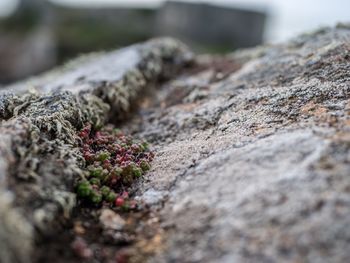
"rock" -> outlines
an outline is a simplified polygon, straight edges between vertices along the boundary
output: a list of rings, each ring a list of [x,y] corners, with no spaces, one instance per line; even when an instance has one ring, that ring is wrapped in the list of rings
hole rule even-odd
[[[148,205],[155,205],[159,203],[164,200],[164,199],[168,194],[168,192],[165,192],[157,191],[153,189],[148,189],[150,190],[145,191],[142,196],[142,200]]]
[[[6,203],[6,212],[0,216],[2,238],[8,242],[0,244],[0,250],[5,252],[0,255],[0,262],[31,262],[31,248],[36,244],[46,243],[45,239],[51,239],[64,227],[63,220],[68,220],[76,203],[73,191],[74,181],[82,175],[83,158],[77,142],[77,133],[87,121],[97,127],[102,125],[109,119],[120,119],[128,113],[141,95],[142,89],[150,89],[158,79],[169,77],[191,60],[191,53],[180,43],[171,39],[157,39],[112,53],[96,55],[91,59],[80,59],[63,68],[34,79],[5,88],[0,95],[0,204],[4,192],[11,192],[15,198]],[[28,90],[29,82],[35,86],[37,90]],[[15,227],[17,220],[21,226]]]
[[[99,55],[99,59],[76,63],[71,70],[56,71],[32,80],[38,88],[38,92],[25,92],[26,84],[20,83],[12,87],[14,94],[0,96],[0,206],[9,212],[0,214],[2,240],[6,240],[5,253],[0,253],[2,262],[26,262],[31,251],[43,253],[48,246],[44,241],[68,227],[61,222],[64,217],[69,222],[74,198],[70,192],[81,170],[81,152],[76,148],[74,134],[85,121],[101,125],[113,121],[122,129],[152,142],[155,158],[148,176],[131,187],[138,199],[146,201],[146,205],[126,216],[128,222],[122,230],[113,231],[123,236],[133,236],[124,245],[113,243],[113,251],[109,255],[104,232],[91,236],[97,220],[89,220],[89,226],[78,232],[88,238],[94,249],[94,261],[112,260],[120,251],[133,262],[344,262],[349,258],[350,222],[350,74],[350,26],[340,25],[300,36],[284,44],[266,46],[237,52],[220,58],[195,56],[193,65],[187,67],[190,53],[182,45],[170,40],[158,40],[124,49],[115,53]],[[101,216],[106,227],[118,229],[124,224],[112,210],[105,210]],[[139,54],[123,68],[115,59],[129,52]],[[7,236],[14,228],[8,215],[14,215],[27,227],[16,229],[16,236]],[[96,210],[77,209],[78,222],[96,214]],[[78,259],[54,252],[54,261],[60,262],[67,257],[74,263]],[[100,73],[95,61],[114,66]],[[9,192],[14,196],[13,200],[2,202],[2,193]],[[27,249],[18,252],[18,240],[25,242]],[[66,243],[57,241],[58,251],[66,247]],[[123,70],[120,74],[112,70],[120,66]],[[139,105],[138,111],[130,114],[135,105]],[[88,74],[83,79],[85,67]]]
[[[18,262],[27,262],[31,259],[27,258],[30,254],[33,246],[33,228],[23,217],[18,209],[14,209],[11,205],[12,201],[12,197],[7,193],[2,192],[0,195],[0,208],[1,212],[0,221],[0,254],[1,262],[5,263]]]
[[[100,222],[102,226],[105,230],[122,230],[124,227],[126,223],[124,219],[119,215],[112,210],[110,209],[103,209],[99,218]]]
[[[93,253],[84,239],[78,237],[72,242],[71,247],[76,255],[81,258],[84,259],[89,259],[92,257]]]
[[[144,183],[145,198],[152,189],[158,192],[169,191],[170,196],[161,212],[161,219],[167,230],[166,247],[162,253],[152,258],[151,262],[342,262],[349,258],[350,222],[350,181],[348,176],[350,169],[350,106],[350,45],[350,29],[345,27],[327,29],[298,37],[284,44],[236,52],[225,59],[231,60],[237,58],[244,63],[240,69],[230,73],[223,79],[212,80],[212,76],[218,73],[214,67],[207,69],[208,74],[194,73],[187,77],[181,76],[163,85],[169,92],[166,97],[172,97],[172,91],[180,79],[184,88],[190,87],[196,77],[203,83],[207,82],[206,96],[194,101],[185,96],[177,104],[166,107],[153,107],[150,116],[143,116],[139,133],[151,139],[158,148],[149,181]]]

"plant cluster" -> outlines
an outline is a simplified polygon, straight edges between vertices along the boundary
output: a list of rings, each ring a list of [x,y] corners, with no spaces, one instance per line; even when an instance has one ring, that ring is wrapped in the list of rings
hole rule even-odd
[[[128,208],[132,208],[136,206],[135,202],[130,199],[128,193],[124,189],[129,186],[138,178],[145,174],[150,168],[150,162],[154,159],[154,154],[149,149],[147,142],[133,139],[131,136],[124,135],[119,129],[114,129],[111,127],[106,127],[100,130],[94,130],[90,124],[88,124],[77,134],[81,140],[81,147],[86,166],[86,172],[84,177],[79,180],[76,186],[76,191],[79,198],[94,204],[108,203],[113,204],[118,207]]]

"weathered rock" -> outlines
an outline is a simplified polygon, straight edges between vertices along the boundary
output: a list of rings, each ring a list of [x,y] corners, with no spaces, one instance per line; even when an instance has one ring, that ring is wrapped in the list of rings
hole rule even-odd
[[[177,79],[165,84],[168,99],[177,95],[171,93],[175,85],[190,89],[179,103],[173,104],[169,99],[151,110],[138,123],[140,133],[157,145],[158,153],[148,182],[143,184],[140,196],[149,199],[149,192],[166,197],[159,201],[162,206],[161,219],[165,228],[166,249],[150,262],[345,262],[350,255],[350,177],[350,99],[350,28],[339,26],[299,37],[286,44],[236,52],[226,59],[246,62],[241,69],[222,78],[223,73],[210,66],[206,71]],[[200,97],[193,99],[194,92],[201,93]]]
[[[146,88],[150,88],[157,80],[171,75],[191,59],[191,55],[182,44],[170,39],[159,39],[121,50],[116,53],[96,55],[93,59],[73,63],[68,67],[30,81],[38,88],[34,91],[27,91],[29,84],[25,83],[9,87],[0,97],[0,172],[1,188],[0,203],[4,213],[0,214],[1,230],[0,237],[8,242],[1,247],[0,262],[31,262],[31,248],[35,240],[47,236],[53,236],[62,229],[62,221],[67,220],[72,209],[75,205],[74,182],[83,172],[81,168],[84,162],[77,144],[77,131],[87,122],[99,127],[109,119],[122,119]],[[12,203],[2,199],[6,191],[10,191],[15,197]]]
[[[27,84],[19,84],[11,87],[15,94],[4,94],[0,99],[0,166],[1,194],[9,190],[16,195],[14,200],[0,198],[0,206],[9,212],[0,214],[0,237],[6,241],[6,251],[0,254],[2,260],[23,262],[30,253],[33,239],[52,233],[52,227],[62,230],[61,218],[69,215],[69,208],[75,206],[74,197],[70,192],[72,183],[81,171],[81,155],[75,146],[74,132],[86,121],[99,125],[131,116],[123,125],[123,129],[152,142],[156,155],[149,176],[136,187],[137,199],[144,200],[151,210],[148,217],[130,215],[125,226],[149,227],[143,238],[118,233],[118,242],[131,243],[132,256],[115,245],[116,252],[109,259],[124,259],[128,257],[135,262],[155,262],[346,262],[350,255],[350,181],[349,177],[350,165],[350,28],[344,24],[334,28],[328,28],[298,37],[288,43],[240,51],[222,58],[197,56],[195,65],[161,84],[155,81],[182,67],[188,60],[188,51],[171,40],[151,42],[87,60],[31,81],[39,89],[37,93],[24,93]],[[15,229],[8,219],[10,215],[24,223],[22,229]],[[25,249],[17,253],[17,237],[23,241]],[[140,110],[133,115],[128,114],[137,102]],[[7,233],[18,233],[16,239],[6,238]],[[161,86],[159,90],[150,92],[155,84]],[[102,71],[95,63],[107,65]],[[84,231],[94,227],[90,222]],[[94,245],[102,240],[97,236]],[[145,95],[143,100],[138,100],[141,94]],[[86,245],[84,249],[95,249]]]
[[[107,230],[122,230],[125,225],[125,220],[112,210],[110,209],[103,209],[99,218],[103,228]]]

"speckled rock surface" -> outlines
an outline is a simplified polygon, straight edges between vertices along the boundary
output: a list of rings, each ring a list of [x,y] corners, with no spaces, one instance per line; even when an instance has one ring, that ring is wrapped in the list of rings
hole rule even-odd
[[[191,53],[180,43],[171,39],[157,39],[109,54],[94,55],[88,59],[79,59],[64,68],[7,88],[0,95],[0,206],[2,210],[0,217],[0,262],[19,262],[44,261],[31,256],[39,249],[45,251],[46,239],[54,239],[58,233],[63,232],[73,209],[77,203],[74,191],[74,180],[82,173],[83,157],[78,145],[77,133],[87,122],[99,128],[109,121],[112,122],[125,118],[139,97],[154,85],[160,78],[166,78],[181,68],[191,60]]]
[[[139,217],[135,213],[118,219],[126,229],[131,221],[136,229],[151,228],[140,240],[136,230],[133,237],[126,236],[121,232],[98,232],[100,236],[88,239],[89,253],[101,254],[103,236],[123,238],[123,245],[115,243],[107,248],[125,252],[125,243],[130,244],[130,262],[346,262],[350,256],[350,29],[345,24],[300,36],[284,44],[239,51],[224,57],[210,56],[196,56],[191,66],[184,67],[192,57],[181,44],[169,40],[150,42],[135,47],[127,48],[127,52],[141,54],[141,62],[116,63],[101,72],[95,66],[93,60],[72,64],[75,70],[59,71],[31,80],[39,93],[24,93],[23,83],[11,87],[15,94],[3,94],[0,100],[0,115],[2,120],[0,127],[0,208],[10,212],[0,214],[0,233],[15,233],[22,238],[24,250],[17,254],[17,239],[1,238],[2,246],[0,257],[7,262],[27,262],[28,255],[37,249],[32,238],[50,233],[50,226],[57,227],[60,216],[48,218],[47,215],[69,216],[61,200],[70,201],[71,181],[79,170],[79,153],[74,146],[72,131],[80,128],[82,122],[88,121],[100,125],[111,121],[127,132],[150,141],[156,154],[150,173],[134,187],[134,197],[148,205],[147,216]],[[81,262],[82,259],[59,253],[50,262]],[[26,191],[26,180],[40,177],[35,191]],[[73,230],[80,233],[78,245],[87,230],[75,221]],[[24,222],[22,230],[11,225],[8,215]],[[120,56],[123,50],[104,56],[103,60]],[[123,69],[119,76],[108,71],[119,67]],[[97,210],[94,223],[100,224],[101,212]],[[61,187],[58,196],[51,190],[52,185]],[[136,68],[138,72],[135,79],[127,75]],[[80,63],[88,63],[87,77]],[[43,219],[51,223],[39,228]],[[139,106],[130,115],[133,105]],[[112,260],[122,260],[120,254]],[[86,262],[99,262],[90,258]],[[44,97],[44,92],[54,92]],[[109,258],[101,262],[111,262]],[[136,242],[129,242],[132,237]]]
[[[298,37],[288,43],[276,46],[269,46],[235,53],[227,57],[224,69],[215,67],[215,61],[209,62],[212,66],[201,72],[181,77],[165,84],[162,91],[167,95],[159,94],[160,105],[143,111],[144,117],[135,121],[134,129],[157,145],[157,156],[148,182],[143,183],[140,195],[154,205],[159,203],[162,225],[165,229],[166,248],[161,254],[151,259],[150,262],[346,262],[350,255],[350,111],[350,29],[341,26]],[[245,61],[239,70],[230,73],[227,61]],[[178,86],[187,90],[183,98],[174,103],[173,99],[178,92]]]

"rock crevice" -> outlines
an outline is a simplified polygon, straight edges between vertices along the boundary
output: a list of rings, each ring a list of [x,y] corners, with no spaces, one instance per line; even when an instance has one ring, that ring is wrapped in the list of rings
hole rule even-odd
[[[36,251],[34,239],[68,227],[59,221],[63,219],[74,224],[73,232],[83,236],[80,218],[99,218],[99,211],[81,210],[77,218],[69,219],[70,211],[75,205],[75,197],[72,191],[74,178],[81,172],[82,156],[76,145],[76,133],[87,121],[97,127],[111,121],[127,132],[150,141],[156,154],[150,174],[134,187],[135,198],[145,203],[145,210],[123,219],[109,211],[126,228],[131,221],[136,230],[132,238],[120,230],[101,229],[106,244],[96,237],[86,235],[91,247],[116,251],[118,259],[129,258],[131,262],[210,262],[342,262],[349,258],[350,172],[350,60],[350,31],[349,26],[340,25],[300,36],[286,43],[239,51],[222,57],[212,56],[193,56],[182,44],[170,39],[154,40],[107,54],[96,54],[76,61],[63,68],[25,82],[10,86],[0,97],[0,206],[4,211],[0,216],[0,236],[4,240],[0,254],[2,262],[28,262],[28,255]],[[68,263],[79,260],[67,252],[63,257]],[[129,244],[125,247],[120,246],[120,239]],[[116,257],[107,254],[106,261]],[[36,91],[26,91],[31,85]],[[82,244],[80,239],[74,243]]]

